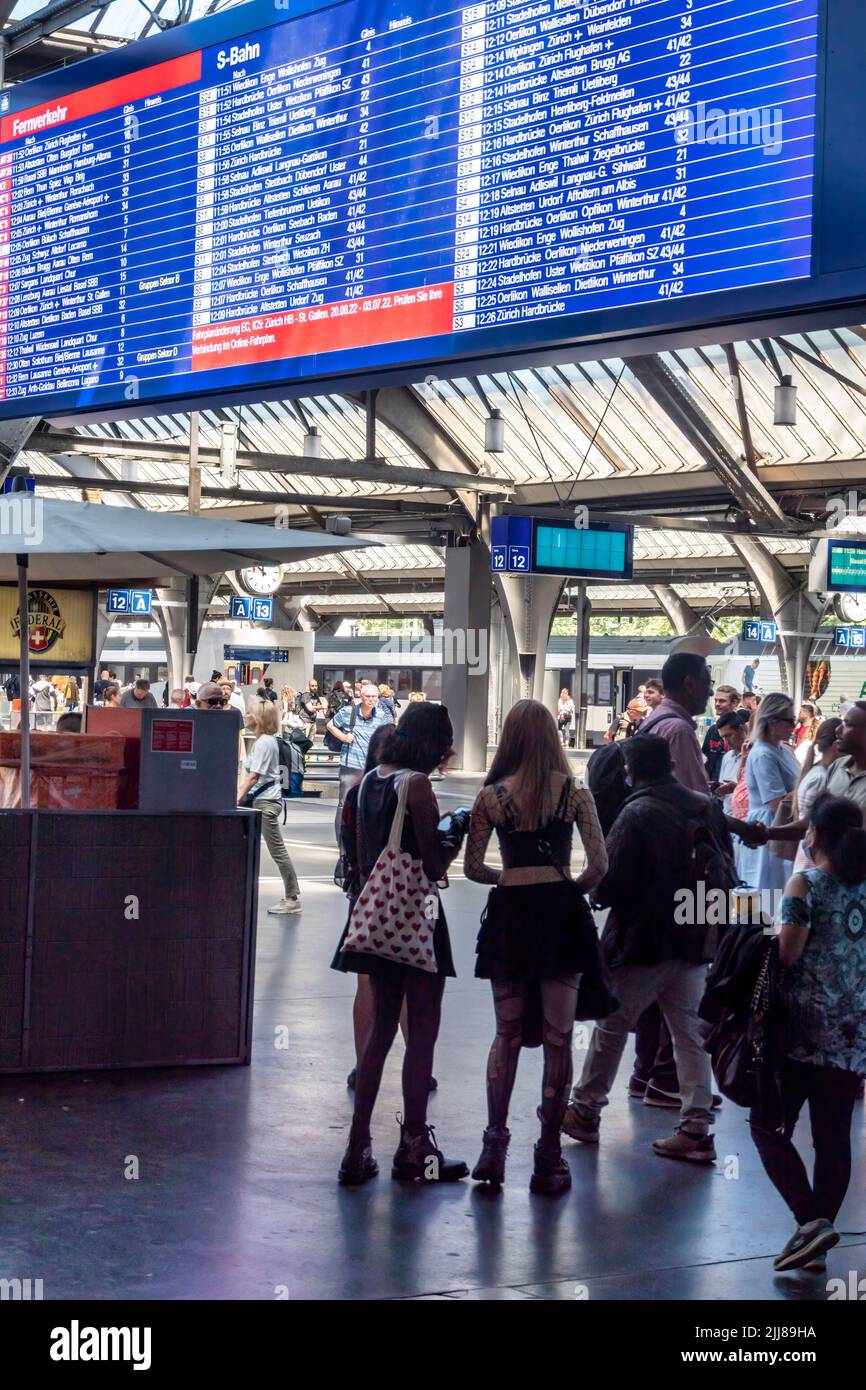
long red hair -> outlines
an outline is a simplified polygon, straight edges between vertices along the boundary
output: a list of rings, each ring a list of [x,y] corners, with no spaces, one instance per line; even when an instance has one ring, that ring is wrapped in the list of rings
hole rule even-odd
[[[516,827],[520,829],[533,829],[551,820],[560,793],[554,787],[552,774],[557,773],[571,779],[572,772],[562,745],[553,715],[544,705],[533,699],[524,699],[514,705],[505,719],[493,764],[485,780],[485,785],[493,785],[510,777],[509,799],[514,807]]]

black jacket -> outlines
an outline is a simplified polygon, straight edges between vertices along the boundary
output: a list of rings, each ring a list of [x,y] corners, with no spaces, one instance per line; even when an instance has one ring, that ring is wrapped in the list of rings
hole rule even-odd
[[[601,940],[606,961],[611,968],[630,963],[650,965],[669,959],[695,961],[707,958],[701,953],[706,931],[700,923],[678,922],[676,891],[685,888],[694,889],[693,874],[685,828],[689,823],[710,824],[720,844],[731,845],[720,804],[685,787],[672,778],[634,792],[627,798],[607,837],[608,872],[593,896],[600,906],[612,908]]]
[[[719,730],[718,725],[714,723],[708,730],[701,748],[704,759],[708,779],[711,785],[717,785],[720,779],[720,770],[725,751],[724,740]]]

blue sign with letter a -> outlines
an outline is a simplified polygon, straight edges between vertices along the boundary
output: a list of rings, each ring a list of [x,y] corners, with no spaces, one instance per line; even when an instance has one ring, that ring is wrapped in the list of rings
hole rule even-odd
[[[232,595],[230,599],[230,618],[237,619],[249,620],[250,616],[251,598],[238,595]]]
[[[149,590],[129,590],[130,604],[130,610],[133,614],[146,615],[151,615],[152,597],[152,592]]]

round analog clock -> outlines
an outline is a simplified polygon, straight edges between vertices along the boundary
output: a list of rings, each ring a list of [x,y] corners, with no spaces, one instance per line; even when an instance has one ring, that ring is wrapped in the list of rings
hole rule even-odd
[[[840,616],[843,621],[860,624],[866,623],[866,594],[852,593],[842,593],[837,596],[837,605]]]
[[[236,577],[240,586],[244,591],[253,596],[272,596],[277,590],[281,582],[283,573],[283,567],[279,565],[272,566],[255,565],[236,572]]]

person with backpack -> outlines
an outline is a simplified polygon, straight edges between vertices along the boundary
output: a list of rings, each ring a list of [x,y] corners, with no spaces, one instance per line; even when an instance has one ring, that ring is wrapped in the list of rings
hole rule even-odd
[[[581,1077],[574,1089],[562,1125],[564,1134],[591,1145],[599,1141],[600,1117],[617,1074],[627,1038],[649,1006],[657,1003],[671,1033],[681,1101],[681,1123],[672,1137],[657,1140],[653,1147],[658,1155],[705,1165],[714,1162],[712,1077],[698,1012],[706,981],[706,965],[713,957],[719,927],[709,926],[703,904],[712,888],[728,894],[737,883],[730,840],[721,807],[708,797],[683,786],[674,776],[670,741],[640,733],[623,745],[623,754],[631,790],[607,838],[608,872],[594,895],[597,904],[611,908],[601,943],[620,1008],[596,1024]]]
[[[834,1225],[850,1181],[852,1116],[866,1066],[866,838],[860,809],[853,801],[824,793],[813,805],[809,834],[812,866],[790,877],[781,906],[778,942],[780,964],[784,969],[779,1002],[785,1043],[781,1074],[782,1129],[771,1128],[756,1109],[750,1116],[751,1133],[767,1175],[794,1215],[798,1228],[774,1261],[775,1271],[826,1269],[825,1252],[840,1241]],[[811,1181],[792,1139],[800,1113],[808,1101],[815,1164]]]
[[[343,804],[349,788],[362,778],[370,740],[376,729],[384,724],[394,724],[393,715],[380,703],[378,687],[371,681],[361,683],[360,703],[356,706],[353,702],[337,710],[327,723],[325,733],[342,745],[340,761],[338,799],[335,820],[335,836],[338,846],[340,842]]]
[[[238,791],[238,805],[256,808],[261,814],[262,837],[281,876],[284,887],[284,898],[266,909],[270,915],[294,915],[301,911],[298,880],[282,834],[280,816],[283,800],[283,782],[278,735],[280,728],[279,705],[269,700],[257,700],[247,714],[246,721],[255,735],[246,774],[241,781]]]

